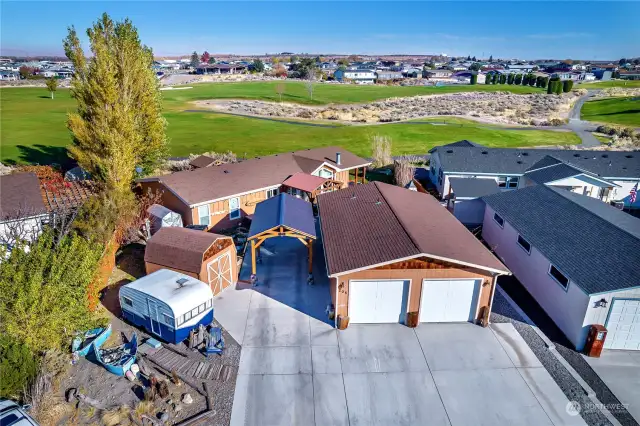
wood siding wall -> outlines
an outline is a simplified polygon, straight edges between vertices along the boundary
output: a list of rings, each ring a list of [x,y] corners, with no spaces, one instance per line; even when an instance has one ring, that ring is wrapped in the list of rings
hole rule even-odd
[[[210,222],[210,229],[217,230],[227,229],[234,226],[243,218],[254,213],[257,203],[266,199],[266,190],[262,190],[239,196],[239,205],[241,212],[240,218],[234,219],[230,219],[229,199],[214,202],[209,204]],[[198,209],[194,208],[192,211],[193,220],[195,224],[199,224]]]
[[[336,309],[336,315],[348,316],[349,286],[349,280],[389,280],[394,279],[411,280],[409,299],[407,305],[407,312],[419,312],[422,289],[422,280],[427,279],[463,279],[467,278],[484,279],[480,288],[478,316],[479,321],[483,307],[489,307],[492,292],[493,278],[490,273],[470,268],[459,267],[426,260],[414,262],[400,262],[373,269],[352,273],[331,279],[331,291],[332,301]],[[338,299],[336,303],[336,282]]]
[[[349,172],[348,170],[346,171],[340,171],[335,173],[335,180],[342,182],[342,188],[346,188],[348,186],[349,182]]]

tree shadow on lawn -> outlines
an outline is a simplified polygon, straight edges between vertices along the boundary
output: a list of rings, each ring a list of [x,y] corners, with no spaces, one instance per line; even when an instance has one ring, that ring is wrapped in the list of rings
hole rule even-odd
[[[45,165],[58,164],[65,170],[73,167],[75,163],[68,155],[67,147],[50,146],[39,144],[29,146],[23,145],[16,145],[19,151],[19,157],[22,163]],[[16,165],[19,163],[14,160],[7,160],[5,164]]]

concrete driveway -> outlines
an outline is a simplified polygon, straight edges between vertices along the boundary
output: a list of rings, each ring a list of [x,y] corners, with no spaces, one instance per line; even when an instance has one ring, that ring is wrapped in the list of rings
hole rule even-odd
[[[627,411],[640,423],[640,351],[604,350],[599,358],[584,357],[592,368],[620,401],[621,403],[626,405]]]
[[[280,278],[265,281],[254,289],[242,284],[226,290],[214,300],[215,316],[243,347],[231,421],[231,426],[248,425],[337,425],[450,425],[454,426],[481,425],[584,425],[581,416],[568,416],[566,409],[568,400],[511,324],[496,324],[486,329],[470,324],[422,324],[414,330],[398,324],[352,325],[346,330],[337,332],[326,320],[323,311],[329,296],[327,283],[316,278],[316,284],[309,287],[306,282],[304,247],[300,245],[278,244],[272,247],[277,255],[263,259],[263,271],[267,269]],[[322,272],[322,259],[315,275]]]

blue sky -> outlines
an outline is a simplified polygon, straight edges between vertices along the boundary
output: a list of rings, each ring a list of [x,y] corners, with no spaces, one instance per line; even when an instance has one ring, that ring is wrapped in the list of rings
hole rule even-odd
[[[41,55],[62,54],[61,40],[66,36],[66,27],[73,24],[81,35],[105,11],[117,20],[128,16],[138,28],[142,41],[153,48],[156,55],[182,55],[205,50],[216,53],[259,54],[281,52],[388,54],[399,53],[460,55],[530,58],[617,59],[624,56],[640,56],[640,2],[467,2],[388,2],[378,1],[346,2],[342,1],[328,2],[294,1],[286,2],[189,2],[185,1],[141,2],[122,1],[62,2],[3,1],[1,7],[1,30],[0,53],[6,55]]]

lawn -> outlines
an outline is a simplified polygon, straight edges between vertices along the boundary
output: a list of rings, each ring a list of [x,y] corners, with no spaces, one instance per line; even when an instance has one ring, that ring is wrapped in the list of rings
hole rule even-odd
[[[439,126],[435,125],[406,123],[359,126],[316,127],[211,113],[191,113],[183,112],[188,106],[187,102],[196,99],[209,99],[213,97],[275,99],[274,83],[236,83],[232,84],[202,84],[186,90],[163,91],[171,154],[177,156],[213,150],[218,151],[232,150],[239,155],[253,156],[327,145],[339,145],[361,155],[370,155],[370,138],[375,134],[388,135],[393,139],[393,154],[423,153],[433,146],[462,139],[468,139],[491,146],[530,146],[580,143],[575,134],[538,130],[524,131],[498,130],[486,125],[464,120],[455,120],[456,125]],[[66,148],[72,138],[66,127],[66,113],[76,108],[68,90],[57,90],[54,100],[49,99],[45,88],[0,88],[0,161],[11,163],[67,163]],[[448,88],[400,87],[373,87],[318,85],[314,93],[314,102],[359,102],[394,96],[403,96],[452,89]],[[306,94],[303,83],[286,83],[287,100],[303,99]],[[491,88],[495,86],[477,85],[476,89]]]
[[[640,127],[640,97],[614,97],[610,98],[598,99],[586,102],[582,108],[581,113],[581,118],[585,120],[604,123],[609,123],[635,127]]]
[[[611,80],[609,81],[603,81],[583,83],[576,87],[580,88],[590,89],[615,87],[640,88],[640,80]]]

